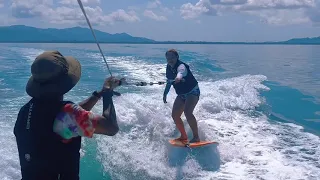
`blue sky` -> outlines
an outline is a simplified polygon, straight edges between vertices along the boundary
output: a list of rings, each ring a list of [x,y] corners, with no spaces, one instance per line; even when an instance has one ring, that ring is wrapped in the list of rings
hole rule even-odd
[[[268,41],[285,40],[297,37],[311,37],[320,36],[320,0],[149,0],[82,0],[90,20],[94,28],[111,33],[127,32],[131,35],[150,38],[156,40],[194,40],[217,41]],[[77,0],[0,0],[0,25],[6,25],[21,24],[44,28],[61,28],[77,26],[82,26],[87,27],[85,20],[77,3]]]

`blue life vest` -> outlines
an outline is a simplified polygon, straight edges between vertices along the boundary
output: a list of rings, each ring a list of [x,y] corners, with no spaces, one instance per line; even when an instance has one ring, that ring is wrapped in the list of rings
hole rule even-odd
[[[61,101],[44,101],[32,99],[20,109],[14,128],[14,135],[15,135],[18,148],[20,164],[21,168],[22,180],[79,180],[79,165],[80,159],[81,137],[73,138],[69,143],[62,142],[62,138],[53,131],[53,125],[56,117],[66,103],[71,103],[73,102]]]
[[[179,65],[184,64],[187,70],[187,76],[183,77],[185,80],[184,82],[180,81],[179,83],[175,84],[173,84],[173,86],[175,90],[178,95],[187,93],[191,91],[197,84],[198,86],[198,82],[195,78],[190,70],[189,66],[185,63],[179,60],[178,60],[173,68],[171,66],[167,64],[166,71],[166,78],[170,80],[174,80],[176,78],[177,74],[177,70],[179,66]]]

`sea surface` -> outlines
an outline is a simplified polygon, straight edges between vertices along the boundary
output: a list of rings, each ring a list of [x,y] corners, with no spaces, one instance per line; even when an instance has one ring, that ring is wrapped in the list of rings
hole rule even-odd
[[[113,74],[118,77],[126,77],[129,82],[153,82],[165,80],[165,53],[167,49],[175,48],[179,51],[181,60],[189,64],[199,83],[201,94],[199,102],[195,109],[194,114],[198,121],[201,139],[217,141],[219,144],[194,149],[171,147],[167,141],[179,135],[171,118],[172,105],[176,96],[174,89],[169,92],[167,105],[162,102],[164,85],[157,85],[141,87],[124,86],[117,89],[123,95],[114,99],[120,130],[118,134],[112,137],[97,135],[90,139],[84,139],[82,143],[80,175],[82,180],[135,179],[170,179],[259,180],[320,180],[320,46],[278,45],[148,45],[116,44],[102,44],[102,48]],[[66,95],[65,99],[78,103],[91,95],[93,91],[101,88],[104,79],[109,76],[106,66],[95,44],[0,44],[0,180],[18,180],[20,176],[20,168],[13,128],[19,108],[30,100],[25,91],[25,86],[30,74],[30,66],[37,55],[46,50],[59,50],[62,54],[75,56],[82,63],[82,77],[77,86]],[[93,110],[96,114],[102,112],[102,104],[100,101]],[[183,114],[185,126],[191,139],[192,134]]]

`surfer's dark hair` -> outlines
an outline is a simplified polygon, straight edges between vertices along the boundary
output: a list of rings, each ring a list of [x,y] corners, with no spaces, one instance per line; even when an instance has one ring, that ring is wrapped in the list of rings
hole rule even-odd
[[[179,60],[179,55],[177,51],[174,49],[169,49],[166,53],[167,56],[167,53],[171,52],[171,53],[175,54],[175,55]]]

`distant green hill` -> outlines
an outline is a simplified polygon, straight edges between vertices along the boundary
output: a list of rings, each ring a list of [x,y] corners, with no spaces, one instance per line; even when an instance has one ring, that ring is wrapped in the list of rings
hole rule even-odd
[[[320,37],[315,37],[313,38],[297,38],[291,39],[287,41],[285,41],[282,43],[289,44],[320,44]]]
[[[11,26],[0,26],[0,43],[11,43],[9,42],[18,43],[91,43],[95,42],[90,29],[87,28],[77,27],[61,29],[50,28],[46,29],[37,28],[23,25],[15,25]],[[149,44],[320,44],[320,37],[308,38],[297,38],[291,39],[287,41],[269,42],[217,42],[195,41],[157,41],[150,39],[142,37],[135,37],[130,35],[126,33],[120,33],[112,34],[104,32],[98,30],[94,30],[98,40],[101,43],[126,43]]]
[[[4,26],[0,27],[0,42],[95,42],[90,29],[86,28],[77,27],[62,29],[57,29],[51,28],[47,29],[43,29],[21,25],[16,25],[12,26]],[[129,35],[125,33],[120,33],[112,34],[104,32],[98,30],[94,30],[97,38],[99,42],[120,42],[118,43],[125,42],[135,43],[146,42],[154,42],[154,40],[149,39],[141,37],[134,37]]]

